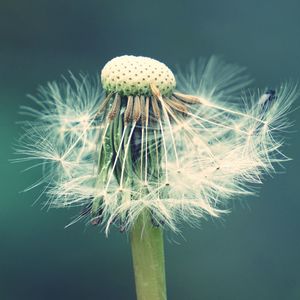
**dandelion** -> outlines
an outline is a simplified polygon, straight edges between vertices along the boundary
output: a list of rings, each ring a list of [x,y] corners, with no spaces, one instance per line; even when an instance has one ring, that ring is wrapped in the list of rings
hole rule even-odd
[[[187,72],[180,72],[176,78],[165,64],[147,57],[121,56],[110,60],[101,71],[101,85],[82,75],[78,79],[72,74],[60,84],[50,82],[45,88],[40,88],[38,96],[32,98],[36,104],[36,108],[24,107],[23,111],[36,119],[26,123],[21,147],[16,151],[22,156],[21,160],[37,160],[36,166],[42,165],[45,173],[44,178],[34,185],[45,184],[48,198],[47,204],[51,207],[63,207],[78,206],[83,208],[79,214],[68,226],[87,217],[93,225],[102,225],[107,235],[112,225],[119,227],[120,231],[130,231],[137,292],[138,299],[166,299],[163,245],[163,229],[168,228],[177,232],[179,221],[186,221],[193,224],[208,216],[216,217],[228,212],[228,199],[254,193],[254,184],[261,183],[264,174],[274,172],[274,163],[280,163],[288,159],[280,150],[283,141],[279,133],[289,126],[286,116],[294,99],[298,96],[297,85],[284,84],[277,90],[268,90],[264,92],[240,93],[252,82],[240,67],[224,63],[214,56],[207,61],[201,60],[192,64]]]

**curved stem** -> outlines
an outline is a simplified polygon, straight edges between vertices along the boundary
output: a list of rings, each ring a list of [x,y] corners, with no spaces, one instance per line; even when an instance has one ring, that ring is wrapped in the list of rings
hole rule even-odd
[[[165,269],[164,253],[163,232],[161,228],[152,226],[150,213],[146,211],[140,215],[140,216],[134,225],[131,231],[131,244],[133,263],[135,278],[136,292],[138,300],[167,300],[166,290]]]

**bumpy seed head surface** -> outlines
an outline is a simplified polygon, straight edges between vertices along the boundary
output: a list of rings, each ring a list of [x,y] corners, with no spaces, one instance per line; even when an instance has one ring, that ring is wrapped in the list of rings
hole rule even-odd
[[[154,84],[160,91],[161,95],[168,95],[172,93],[176,85],[175,77],[170,69],[164,64],[156,60],[147,57],[137,56],[131,56],[126,55],[117,57],[107,62],[101,72],[101,80],[103,87],[106,92],[116,92],[122,95],[128,96],[131,95],[145,95],[150,96],[151,94],[150,84]]]

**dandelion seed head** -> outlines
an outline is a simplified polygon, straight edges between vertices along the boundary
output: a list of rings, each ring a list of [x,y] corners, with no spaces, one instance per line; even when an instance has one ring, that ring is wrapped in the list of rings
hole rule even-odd
[[[50,207],[82,207],[82,211],[72,223],[83,218],[88,218],[93,225],[102,225],[107,234],[113,224],[123,230],[130,228],[144,210],[148,210],[155,225],[164,226],[176,231],[178,222],[185,221],[193,224],[208,216],[216,217],[228,212],[228,200],[255,192],[255,185],[262,183],[263,175],[275,172],[275,163],[281,163],[289,159],[280,151],[283,141],[280,132],[290,126],[286,116],[293,102],[299,95],[297,84],[285,83],[278,89],[246,93],[242,91],[251,83],[243,68],[228,64],[215,57],[192,64],[188,70],[177,74],[177,87],[174,75],[167,66],[151,58],[130,56],[123,56],[112,59],[103,67],[101,74],[102,87],[96,82],[85,76],[64,78],[62,84],[52,83],[40,89],[39,94],[32,99],[39,105],[39,109],[24,108],[25,112],[36,120],[24,123],[25,130],[16,153],[22,157],[16,161],[37,161],[36,167],[43,166],[44,178],[33,186],[46,183],[47,202]]]
[[[122,95],[151,95],[150,85],[151,83],[155,84],[163,95],[168,95],[173,91],[176,85],[175,77],[170,69],[164,64],[154,59],[146,57],[140,56],[124,55],[113,59],[106,63],[101,72],[101,79],[104,90],[108,92],[117,92]]]

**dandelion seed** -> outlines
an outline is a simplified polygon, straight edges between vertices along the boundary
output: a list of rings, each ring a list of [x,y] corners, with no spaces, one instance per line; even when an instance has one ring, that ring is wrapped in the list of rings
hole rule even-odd
[[[51,83],[45,88],[41,88],[38,97],[32,97],[41,109],[24,108],[24,112],[36,117],[36,121],[27,125],[22,147],[17,150],[18,154],[27,156],[22,160],[37,159],[44,164],[49,187],[50,207],[87,206],[77,219],[90,216],[92,224],[103,224],[107,234],[111,225],[120,222],[123,231],[131,227],[145,208],[151,210],[153,224],[177,230],[176,224],[182,219],[192,222],[207,215],[218,216],[223,212],[227,212],[227,199],[251,192],[253,183],[260,183],[263,174],[274,170],[273,164],[287,159],[279,150],[282,142],[276,139],[276,132],[287,127],[285,116],[298,92],[295,85],[286,84],[276,91],[270,89],[260,95],[256,92],[247,99],[238,99],[240,90],[248,85],[250,81],[238,66],[226,65],[216,58],[193,65],[188,75],[179,74],[177,83],[171,70],[164,64],[146,57],[122,56],[110,60],[101,71],[102,88],[82,75],[79,80],[71,74],[71,83],[65,78],[62,85]],[[236,104],[227,101],[236,98]],[[243,107],[242,102],[253,105]]]

